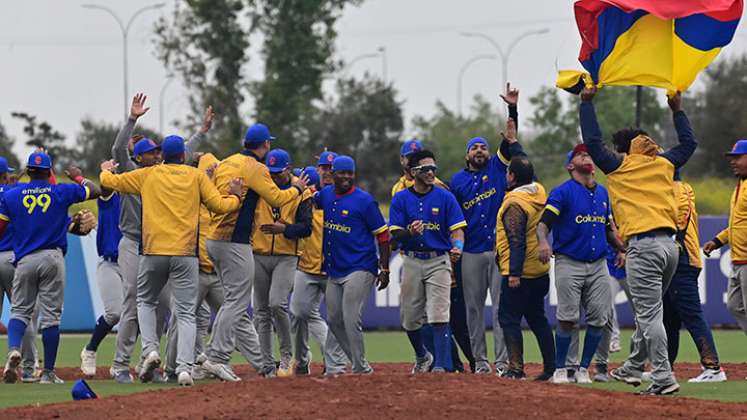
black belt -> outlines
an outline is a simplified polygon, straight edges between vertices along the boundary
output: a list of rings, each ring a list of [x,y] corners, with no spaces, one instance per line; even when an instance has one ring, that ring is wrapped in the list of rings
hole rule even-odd
[[[675,235],[675,230],[668,228],[659,228],[661,229],[656,229],[646,232],[635,235],[633,236],[638,240],[649,238],[654,238],[658,236],[671,236]]]
[[[114,263],[118,263],[118,256],[102,256],[103,260],[106,261]]]
[[[444,251],[425,251],[421,252],[409,251],[403,251],[403,254],[409,257],[423,260],[427,260],[441,256],[445,255],[448,252]]]

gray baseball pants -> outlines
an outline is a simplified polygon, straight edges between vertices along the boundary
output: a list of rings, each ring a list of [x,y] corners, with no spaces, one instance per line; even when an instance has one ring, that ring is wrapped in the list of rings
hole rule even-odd
[[[290,319],[288,313],[288,298],[292,288],[298,260],[298,256],[278,256],[254,255],[255,267],[254,293],[253,298],[254,322],[258,334],[265,370],[274,368],[275,364],[272,352],[272,338],[273,324],[277,332],[281,359],[290,362],[293,356],[290,326]]]
[[[372,273],[364,271],[356,271],[343,278],[330,278],[327,283],[326,298],[330,328],[352,365],[353,373],[367,373],[372,369],[366,359],[362,327],[362,310],[374,284],[375,277]]]
[[[191,372],[194,361],[194,347],[196,334],[195,313],[198,277],[198,258],[194,256],[162,256],[144,255],[140,260],[140,268],[138,276],[137,305],[138,322],[141,328],[143,355],[147,355],[154,351],[159,352],[160,347],[156,311],[159,301],[159,296],[167,282],[171,284],[173,299],[173,312],[175,313],[178,332],[176,373]]]
[[[120,269],[118,263],[104,260],[102,257],[97,264],[96,279],[98,283],[100,295],[104,306],[104,319],[108,325],[113,326],[119,322],[122,311],[122,307],[124,298],[123,285],[123,281]]]
[[[17,263],[13,283],[11,298],[12,305],[11,310],[11,318],[22,320],[28,327],[33,321],[35,308],[38,304],[39,318],[39,329],[58,326],[61,318],[64,299],[65,275],[64,257],[60,249],[52,250],[39,250],[25,256]]]
[[[327,285],[327,276],[309,274],[301,271],[296,271],[290,303],[290,310],[293,316],[291,326],[295,340],[295,357],[298,366],[307,366],[310,362],[310,350],[308,342],[310,332],[318,342],[323,355],[327,373],[337,373],[344,372],[347,365],[347,358],[345,354],[334,335],[328,328],[327,322],[322,318],[319,309],[322,297],[325,293]]]
[[[414,331],[419,329],[427,323],[433,324],[438,323],[448,323],[450,314],[451,286],[451,264],[448,253],[441,256],[425,260],[405,256],[403,262],[400,301],[400,318],[403,328],[407,331]]]
[[[7,296],[8,302],[12,302],[12,294],[13,280],[15,273],[15,267],[13,263],[15,257],[13,251],[0,252],[0,313],[2,313],[4,300],[4,296]],[[36,345],[36,334],[38,319],[38,310],[36,310],[32,318],[32,322],[28,323],[24,334],[20,350],[22,354],[22,366],[25,368],[34,368],[38,359],[38,355]]]
[[[730,276],[727,291],[727,308],[739,325],[743,332],[747,333],[747,265],[732,265],[732,275]]]
[[[500,271],[495,261],[495,253],[490,251],[482,253],[463,253],[461,265],[464,296],[467,313],[467,324],[470,337],[470,341],[477,368],[488,365],[487,350],[485,338],[485,321],[484,316],[485,304],[488,291],[490,292],[492,302],[493,332],[495,355],[495,367],[504,368],[507,364],[508,357],[503,332],[498,320],[498,312],[501,289],[500,285],[501,279]]]

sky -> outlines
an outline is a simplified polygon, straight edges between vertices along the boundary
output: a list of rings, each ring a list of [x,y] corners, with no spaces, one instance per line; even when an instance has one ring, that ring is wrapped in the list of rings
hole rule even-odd
[[[544,85],[553,85],[557,69],[580,69],[577,59],[580,41],[573,17],[571,0],[367,0],[361,6],[347,8],[339,21],[336,57],[353,64],[343,71],[361,77],[365,72],[385,76],[398,90],[408,124],[415,115],[431,116],[439,99],[452,109],[456,109],[459,74],[465,63],[478,56],[497,54],[495,48],[485,39],[462,36],[461,32],[477,32],[492,38],[504,49],[517,37],[527,32],[547,29],[546,33],[528,36],[520,41],[509,57],[508,80],[521,90],[520,111],[527,116],[532,112],[528,99]],[[116,124],[124,118],[122,34],[114,19],[103,11],[81,8],[83,1],[55,0],[16,1],[0,0],[0,121],[15,139],[23,139],[22,126],[9,115],[16,110],[32,113],[73,139],[78,131],[83,116]],[[153,24],[160,16],[169,15],[177,0],[165,0],[165,7],[143,13],[132,23],[128,40],[129,62],[129,99],[137,92],[146,92],[152,108],[142,123],[158,129],[161,115],[165,121],[165,132],[176,130],[168,123],[189,113],[186,91],[177,78],[160,97],[168,72],[154,54]],[[473,96],[477,93],[497,102],[502,83],[501,62],[496,59],[479,59],[464,71],[462,101],[466,113]],[[142,0],[89,0],[111,8],[126,21],[137,9],[159,2]],[[734,40],[721,55],[726,56],[743,53],[747,50],[747,30],[740,27]],[[247,71],[251,79],[262,78],[261,58],[250,60]],[[29,151],[17,140],[16,152],[22,156]],[[255,42],[249,55],[257,58],[259,43]],[[246,109],[247,125],[251,123],[251,109]],[[356,59],[373,53],[375,57]],[[383,46],[385,59],[378,52]]]

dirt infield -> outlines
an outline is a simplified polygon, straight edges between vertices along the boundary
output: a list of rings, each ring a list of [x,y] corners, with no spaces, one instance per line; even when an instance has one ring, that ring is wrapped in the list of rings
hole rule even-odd
[[[375,364],[375,375],[362,376],[346,375],[335,378],[316,376],[268,380],[259,377],[244,366],[236,370],[244,380],[239,383],[214,383],[200,384],[190,389],[178,388],[78,402],[70,402],[39,407],[21,407],[0,411],[0,417],[13,419],[42,418],[110,419],[117,418],[285,418],[289,419],[336,418],[483,418],[494,417],[517,418],[539,418],[551,415],[555,418],[648,418],[657,417],[680,418],[747,418],[747,404],[724,403],[672,397],[641,397],[630,394],[540,383],[499,379],[494,376],[479,376],[467,374],[452,374],[411,376],[407,364]],[[732,378],[744,378],[747,373],[746,365],[726,365],[725,369]],[[683,378],[699,373],[699,366],[682,364],[677,369],[678,377]],[[60,371],[61,376],[72,379],[78,375],[74,369]],[[537,373],[539,368],[533,365],[528,372]]]

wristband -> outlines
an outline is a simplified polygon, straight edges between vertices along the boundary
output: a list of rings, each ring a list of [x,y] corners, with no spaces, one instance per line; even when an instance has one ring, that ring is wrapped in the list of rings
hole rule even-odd
[[[74,178],[73,179],[74,182],[80,185],[81,185],[84,183],[85,179],[82,175],[79,175]]]
[[[458,249],[459,251],[463,251],[464,246],[464,242],[461,240],[453,240],[452,242],[454,247]]]

